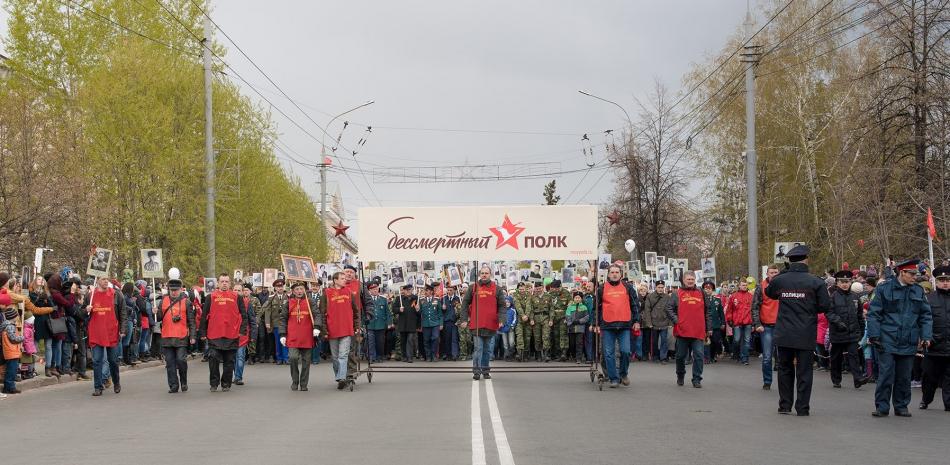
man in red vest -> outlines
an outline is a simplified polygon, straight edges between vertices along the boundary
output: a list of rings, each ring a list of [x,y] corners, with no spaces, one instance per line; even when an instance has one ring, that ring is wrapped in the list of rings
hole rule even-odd
[[[744,280],[740,280],[737,291],[727,298],[725,311],[727,323],[733,327],[733,333],[734,347],[732,357],[745,365],[749,365],[749,354],[751,343],[752,319],[751,311],[752,303],[752,294],[748,289],[749,284],[748,280],[752,280],[751,284],[754,285],[754,281],[751,277]]]
[[[765,290],[774,277],[779,274],[778,265],[768,265],[766,277],[756,289],[753,297],[752,308],[752,315],[756,332],[759,333],[762,346],[762,360],[763,390],[769,390],[771,386],[773,377],[773,337],[775,324],[777,317],[779,304],[778,300],[772,299],[765,294]]]
[[[478,281],[469,287],[462,300],[462,313],[461,318],[463,326],[468,328],[474,339],[473,362],[473,379],[477,381],[482,377],[490,380],[490,358],[493,351],[493,344],[497,331],[504,323],[507,318],[507,312],[505,308],[505,298],[501,289],[492,279],[492,272],[489,267],[484,266],[479,270]]]
[[[89,316],[87,325],[88,342],[93,354],[94,388],[93,396],[102,396],[104,379],[103,368],[107,358],[114,391],[117,394],[121,392],[118,361],[118,343],[125,334],[121,328],[125,328],[126,314],[124,301],[120,293],[111,287],[108,277],[98,277],[96,286],[89,295],[86,311]]]
[[[703,366],[704,340],[712,334],[709,308],[706,304],[706,294],[695,285],[696,281],[695,272],[686,270],[681,279],[682,286],[673,293],[667,312],[674,326],[673,331],[676,338],[676,366],[677,384],[683,387],[685,374],[685,363],[688,352],[692,352],[693,365],[692,370],[692,384],[694,388],[701,388]]]
[[[351,348],[351,343],[353,336],[363,333],[360,324],[360,314],[356,302],[356,296],[346,288],[346,277],[344,273],[337,272],[332,275],[332,285],[326,288],[320,302],[320,308],[322,309],[323,321],[320,326],[326,329],[331,351],[332,364],[337,388],[341,390],[346,387],[348,380],[348,361]]]
[[[182,281],[176,278],[167,281],[168,295],[162,297],[156,313],[156,320],[162,323],[161,344],[163,357],[165,361],[169,393],[177,393],[180,387],[182,392],[187,392],[187,347],[196,343],[196,320],[195,309],[187,294],[182,289]],[[178,270],[173,268],[169,272],[169,276],[173,276],[173,272]]]
[[[322,316],[319,312],[319,308],[315,300],[308,297],[304,284],[296,281],[292,286],[292,294],[283,307],[280,313],[280,325],[281,343],[289,348],[289,359],[292,380],[291,391],[308,391],[309,374],[315,338],[319,336]]]
[[[595,295],[595,301],[594,305],[597,316],[597,324],[591,331],[602,335],[603,358],[611,388],[616,388],[622,384],[627,387],[630,383],[628,373],[631,350],[631,328],[635,331],[640,329],[639,295],[630,283],[621,281],[622,275],[622,269],[617,264],[608,266],[606,283],[600,285]],[[618,343],[620,347],[619,372],[617,365],[615,347]]]
[[[238,294],[231,290],[230,275],[221,273],[217,282],[217,289],[210,293],[205,300],[201,321],[201,331],[209,345],[208,365],[210,372],[210,391],[215,392],[220,384],[224,392],[230,391],[240,336],[248,334],[248,322],[242,300]],[[223,370],[219,367],[223,362]]]
[[[365,285],[358,279],[356,267],[349,265],[344,266],[344,275],[346,279],[346,287],[350,293],[354,294],[354,301],[361,315],[361,321],[368,321],[374,319],[374,306],[372,302],[372,297],[369,293]],[[358,369],[357,359],[360,354],[360,347],[363,336],[359,335],[353,339],[351,349],[348,356],[347,369],[347,378],[352,379],[355,375]]]

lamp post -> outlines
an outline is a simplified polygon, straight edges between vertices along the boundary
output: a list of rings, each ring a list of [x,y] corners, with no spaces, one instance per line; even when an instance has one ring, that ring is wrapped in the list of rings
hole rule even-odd
[[[326,171],[330,164],[326,154],[326,148],[325,141],[326,133],[335,120],[347,114],[359,109],[373,104],[375,101],[371,100],[339,114],[331,118],[325,127],[324,133],[321,139],[321,154],[320,167],[321,189],[321,221],[326,229]]]

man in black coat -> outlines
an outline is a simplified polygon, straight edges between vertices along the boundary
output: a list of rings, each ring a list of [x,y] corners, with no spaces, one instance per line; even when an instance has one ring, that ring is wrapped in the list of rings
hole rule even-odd
[[[869,381],[864,375],[860,349],[857,343],[863,338],[864,330],[864,317],[859,295],[851,291],[852,281],[852,275],[850,271],[843,270],[835,273],[836,287],[831,294],[831,307],[826,315],[829,323],[829,336],[831,344],[830,365],[833,388],[841,388],[843,355],[847,352],[849,366],[855,388],[859,388]]]
[[[942,398],[945,411],[950,411],[950,267],[942,266],[934,269],[933,274],[936,280],[936,290],[927,296],[931,308],[933,320],[933,343],[926,351],[923,361],[922,400],[918,408],[926,409],[933,400],[938,386],[942,391]]]
[[[793,398],[798,416],[809,416],[810,400],[813,378],[813,359],[817,328],[817,313],[826,313],[830,306],[830,300],[825,282],[821,279],[809,273],[807,258],[809,251],[808,246],[800,245],[787,252],[786,256],[790,262],[787,268],[774,279],[765,290],[768,297],[779,301],[779,309],[774,332],[774,342],[777,347],[778,377],[779,392],[780,396],[778,414],[791,414]],[[797,390],[797,400],[793,389]]]
[[[411,293],[413,287],[411,283],[402,287],[399,297],[392,302],[392,311],[396,320],[396,329],[399,333],[403,360],[408,363],[412,363],[416,352],[417,333],[417,328],[421,328],[421,320],[420,318],[417,297]]]

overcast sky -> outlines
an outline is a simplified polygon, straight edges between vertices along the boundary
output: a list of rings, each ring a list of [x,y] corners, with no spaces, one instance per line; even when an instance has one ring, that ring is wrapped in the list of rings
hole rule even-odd
[[[579,88],[618,102],[636,119],[635,98],[646,98],[656,78],[675,92],[689,66],[721,48],[745,16],[746,0],[486,1],[383,1],[341,2],[229,0],[214,2],[212,17],[268,74],[322,126],[334,115],[372,99],[377,103],[341,118],[328,131],[335,136],[344,120],[375,127],[357,157],[366,175],[330,173],[330,181],[339,181],[347,213],[352,223],[360,206],[434,206],[476,204],[540,204],[543,180],[470,183],[383,184],[374,182],[374,170],[410,166],[443,166],[470,163],[560,163],[560,171],[586,169],[579,134],[590,133],[597,162],[604,156],[602,130],[625,126],[624,114],[615,106],[578,94]],[[612,175],[594,171],[557,176],[558,191],[568,202],[601,203],[607,201],[612,188]],[[219,34],[217,40],[229,47],[228,62],[301,125],[319,138],[322,133],[285,99]],[[283,143],[311,164],[319,161],[320,144],[275,112]],[[282,160],[317,200],[319,195],[318,176],[314,170]],[[353,124],[344,131],[342,144],[354,148],[366,128]],[[352,155],[341,148],[334,163],[356,170]],[[2,32],[6,33],[6,14],[1,12]],[[547,133],[543,134],[508,134],[494,131]]]

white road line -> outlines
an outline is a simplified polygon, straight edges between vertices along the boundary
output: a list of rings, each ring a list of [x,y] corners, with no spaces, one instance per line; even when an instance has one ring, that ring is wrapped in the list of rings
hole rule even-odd
[[[472,437],[472,461],[473,465],[486,465],[486,457],[483,433],[481,421],[479,383],[474,381],[472,384],[471,417]]]
[[[493,431],[496,445],[498,450],[500,463],[502,465],[515,465],[513,457],[503,425],[493,389],[492,381],[490,379],[485,381],[486,385],[486,391]]]

